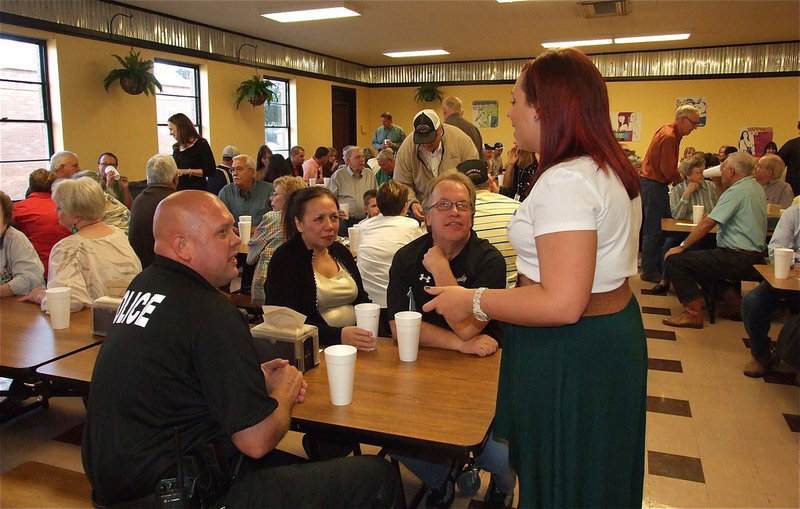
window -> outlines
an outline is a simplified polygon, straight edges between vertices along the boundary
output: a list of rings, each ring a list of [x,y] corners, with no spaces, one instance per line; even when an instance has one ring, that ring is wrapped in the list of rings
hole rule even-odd
[[[0,172],[2,189],[14,200],[23,199],[28,185],[28,176],[35,168],[49,168],[49,158],[53,151],[52,128],[46,63],[45,42],[37,40],[1,34],[0,39]]]
[[[169,117],[177,113],[183,113],[192,120],[198,132],[202,134],[202,121],[200,103],[199,71],[197,66],[162,60],[156,60],[154,64],[154,74],[163,87],[161,93],[156,88],[156,98],[158,139],[159,153],[172,154],[175,140],[170,134],[167,126]]]
[[[268,145],[273,153],[279,153],[288,159],[289,155],[289,150],[292,146],[290,132],[291,132],[290,115],[290,104],[289,81],[283,79],[268,77],[264,77],[274,84],[272,88],[276,95],[276,99],[269,105],[265,105],[265,144]]]

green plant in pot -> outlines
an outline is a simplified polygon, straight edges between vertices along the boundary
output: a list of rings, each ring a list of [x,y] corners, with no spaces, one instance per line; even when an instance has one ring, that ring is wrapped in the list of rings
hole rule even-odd
[[[153,67],[153,60],[142,60],[140,56],[140,52],[134,52],[131,47],[130,53],[124,58],[117,55],[112,55],[118,60],[122,67],[111,71],[104,79],[104,87],[107,92],[112,83],[119,80],[121,88],[127,93],[133,95],[137,95],[143,92],[147,95],[155,94],[155,87],[162,91],[162,86],[151,71]]]
[[[444,96],[443,92],[437,84],[429,83],[424,83],[415,90],[414,98],[416,102],[432,102],[436,100],[441,102]]]
[[[236,108],[238,108],[241,102],[245,99],[254,107],[259,106],[265,103],[270,104],[276,99],[276,95],[272,87],[273,83],[267,80],[261,78],[255,73],[251,78],[242,82],[237,90]]]

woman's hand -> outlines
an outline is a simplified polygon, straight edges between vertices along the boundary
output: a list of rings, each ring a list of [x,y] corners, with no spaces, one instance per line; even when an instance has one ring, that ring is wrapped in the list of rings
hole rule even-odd
[[[460,322],[472,317],[472,300],[475,289],[470,289],[459,286],[448,286],[444,287],[430,287],[425,290],[436,297],[424,305],[423,309],[426,313],[434,310],[441,315],[448,321]]]
[[[371,351],[376,348],[377,338],[372,337],[372,332],[355,326],[347,326],[342,329],[341,336],[341,343],[354,346],[359,350],[366,351]]]
[[[18,300],[22,302],[31,302],[37,304],[41,304],[44,298],[46,291],[44,287],[35,288],[25,296],[19,298]]]
[[[480,334],[472,339],[464,342],[459,348],[459,352],[466,354],[474,354],[483,357],[491,355],[497,351],[498,345],[497,341],[492,337],[485,334]]]
[[[694,192],[698,190],[700,187],[700,185],[694,182],[689,182],[691,183],[688,183],[685,191],[682,196],[683,198],[688,200]]]
[[[518,157],[517,148],[518,147],[514,146],[509,151],[507,155],[507,165],[511,165],[513,168],[513,165],[517,163]]]

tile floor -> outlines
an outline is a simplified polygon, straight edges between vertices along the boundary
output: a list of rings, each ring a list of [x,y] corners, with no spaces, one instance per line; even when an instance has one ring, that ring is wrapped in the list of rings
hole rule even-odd
[[[649,363],[647,460],[643,507],[800,507],[800,475],[798,465],[800,453],[800,387],[796,386],[793,374],[779,373],[767,379],[752,379],[742,376],[741,369],[749,355],[743,339],[742,323],[721,319],[701,330],[668,328],[660,322],[668,312],[675,316],[681,309],[673,293],[666,296],[643,295],[640,289],[652,286],[635,278],[631,281],[642,308],[645,326],[648,330]],[[74,429],[84,421],[84,410],[80,399],[53,399],[49,408],[38,410],[0,427],[0,471],[4,472],[25,461],[37,461],[78,471],[82,471],[79,447],[68,442],[75,441]],[[489,478],[483,473],[483,487],[475,497],[457,496],[453,508],[479,508]],[[290,432],[281,447],[290,452],[303,454],[298,435]],[[420,484],[413,476],[404,470],[404,480],[409,500]],[[775,322],[772,333],[776,337],[779,324]],[[375,451],[365,446],[366,453]]]

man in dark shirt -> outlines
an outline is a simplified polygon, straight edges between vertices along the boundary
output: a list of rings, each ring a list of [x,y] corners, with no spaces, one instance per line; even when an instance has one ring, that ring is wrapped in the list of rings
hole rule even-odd
[[[157,207],[154,222],[156,261],[131,282],[102,346],[94,370],[88,402],[83,451],[83,465],[92,486],[93,501],[100,506],[126,505],[132,507],[159,505],[162,484],[176,485],[178,447],[184,460],[180,465],[190,485],[204,495],[207,506],[252,507],[403,507],[404,501],[397,473],[386,460],[364,456],[304,465],[291,465],[301,460],[274,449],[288,430],[293,406],[304,401],[306,385],[300,372],[280,358],[260,365],[247,324],[238,311],[216,288],[229,283],[237,274],[235,255],[241,240],[233,232],[233,218],[219,198],[203,191],[191,190],[168,195]]]
[[[481,356],[489,355],[495,352],[502,337],[502,329],[496,321],[483,322],[473,319],[460,323],[451,323],[434,311],[422,313],[422,306],[434,297],[425,291],[426,286],[460,285],[471,288],[485,287],[501,289],[506,287],[505,275],[506,265],[501,253],[486,240],[479,239],[472,229],[475,206],[475,191],[469,178],[459,173],[446,173],[431,182],[431,190],[424,204],[426,223],[430,232],[400,249],[395,255],[390,269],[387,293],[387,306],[390,325],[395,335],[394,314],[400,311],[415,310],[423,314],[420,336],[420,345],[450,349]]]
[[[165,198],[176,191],[178,176],[176,164],[172,156],[156,154],[149,159],[146,166],[147,186],[136,198],[131,207],[130,221],[128,235],[132,247],[140,259],[143,269],[152,264],[154,257],[153,217],[157,206]]]

